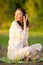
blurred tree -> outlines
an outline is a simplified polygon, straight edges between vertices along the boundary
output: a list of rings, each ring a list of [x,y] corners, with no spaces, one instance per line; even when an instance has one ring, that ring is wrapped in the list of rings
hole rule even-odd
[[[32,20],[33,18],[37,18],[36,17],[41,15],[42,17],[43,15],[43,0],[26,0],[25,4],[24,8],[25,7],[29,15],[29,19]]]
[[[2,26],[2,23],[4,25],[4,21],[6,23],[6,27],[10,28],[8,26],[10,25],[8,25],[14,19],[14,16],[13,14],[15,10],[17,7],[22,7],[25,8],[29,16],[29,20],[30,20],[30,22],[32,22],[33,23],[36,24],[37,27],[37,24],[39,24],[40,23],[41,24],[43,22],[43,0],[0,0],[0,26]],[[40,22],[41,22],[41,23]]]

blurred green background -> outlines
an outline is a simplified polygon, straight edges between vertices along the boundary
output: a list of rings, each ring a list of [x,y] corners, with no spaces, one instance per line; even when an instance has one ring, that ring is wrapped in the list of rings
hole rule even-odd
[[[27,10],[28,15],[28,19],[30,22],[29,31],[30,31],[34,32],[32,31],[37,32],[41,32],[42,34],[43,30],[43,0],[0,0],[0,30],[8,30],[9,29],[11,24],[14,19],[14,12],[17,7],[21,7],[25,8],[26,12]]]
[[[28,41],[29,45],[36,43],[41,43],[43,47],[43,0],[0,0],[0,48],[4,49],[5,48],[7,47],[8,43],[9,35],[8,37],[9,29],[10,27],[12,22],[14,19],[14,12],[17,7],[21,7],[25,8],[26,11],[28,15],[28,19],[30,23],[29,26],[29,32],[28,30],[29,34],[29,38]],[[3,56],[4,53],[0,53],[0,56]],[[1,52],[4,52],[4,50],[2,51],[1,49]],[[1,48],[1,46],[2,46],[2,47]]]

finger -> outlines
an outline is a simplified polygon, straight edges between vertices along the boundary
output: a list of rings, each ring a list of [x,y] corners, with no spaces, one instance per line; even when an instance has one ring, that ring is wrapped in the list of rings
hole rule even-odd
[[[24,21],[26,19],[24,15],[23,18]]]
[[[26,13],[26,21],[28,19],[28,15]]]
[[[23,22],[27,21],[26,20],[25,16],[23,16]]]

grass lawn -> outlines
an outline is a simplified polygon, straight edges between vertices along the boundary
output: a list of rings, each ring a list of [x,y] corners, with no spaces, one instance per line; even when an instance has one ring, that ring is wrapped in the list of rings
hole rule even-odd
[[[31,45],[37,43],[41,43],[43,47],[43,36],[38,36],[40,37],[29,37],[28,40],[28,44]],[[9,38],[8,35],[0,35],[0,45],[4,47],[7,47]]]

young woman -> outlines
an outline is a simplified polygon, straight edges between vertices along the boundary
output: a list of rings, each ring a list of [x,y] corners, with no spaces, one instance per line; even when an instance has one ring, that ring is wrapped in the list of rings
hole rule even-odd
[[[35,59],[38,59],[39,57],[39,53],[40,53],[42,48],[41,44],[35,44],[31,46],[28,46],[28,27],[29,25],[28,16],[25,10],[26,9],[21,8],[17,8],[14,14],[15,18],[15,20],[13,21],[11,26],[9,30],[9,41],[8,48],[7,57],[12,60],[18,60],[16,59],[21,60],[25,58],[28,59],[26,58],[30,59],[29,58],[33,59],[35,56]]]

